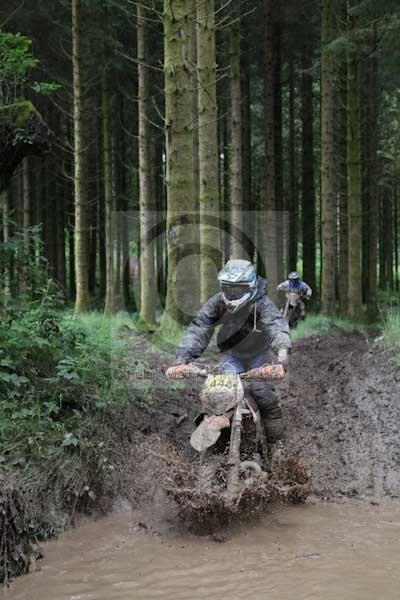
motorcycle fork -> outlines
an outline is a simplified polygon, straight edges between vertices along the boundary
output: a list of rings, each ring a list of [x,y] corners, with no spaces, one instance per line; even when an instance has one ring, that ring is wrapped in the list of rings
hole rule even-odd
[[[227,495],[228,502],[233,504],[238,497],[240,492],[240,449],[242,429],[242,416],[240,402],[236,408],[232,422],[231,430],[230,445],[228,461]]]

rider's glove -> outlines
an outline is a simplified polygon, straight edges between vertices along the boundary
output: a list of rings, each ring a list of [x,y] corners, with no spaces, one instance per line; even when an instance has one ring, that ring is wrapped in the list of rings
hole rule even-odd
[[[245,373],[242,378],[252,380],[258,380],[271,381],[283,379],[285,371],[282,364],[278,364],[274,365],[267,364],[260,367],[255,368]]]
[[[186,364],[183,364],[174,366],[168,368],[166,372],[166,376],[170,379],[184,379],[185,375],[185,371],[189,370],[188,369],[188,365]]]
[[[289,360],[288,349],[286,348],[281,348],[280,350],[279,348],[277,360],[280,365],[281,363],[284,368],[285,372],[288,370],[289,364]]]
[[[198,372],[200,372],[199,368],[192,364],[179,364],[181,365],[176,365],[168,368],[166,372],[166,376],[170,379],[174,379],[175,380],[180,379],[184,379],[194,375]]]

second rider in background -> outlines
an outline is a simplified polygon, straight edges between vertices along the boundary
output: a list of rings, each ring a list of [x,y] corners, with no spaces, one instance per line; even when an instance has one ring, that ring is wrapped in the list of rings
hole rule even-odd
[[[301,280],[297,272],[292,272],[288,274],[288,279],[277,286],[277,290],[288,293],[289,292],[293,292],[298,294],[299,298],[300,318],[304,321],[306,314],[306,310],[304,300],[310,300],[312,293],[312,289],[308,284]]]

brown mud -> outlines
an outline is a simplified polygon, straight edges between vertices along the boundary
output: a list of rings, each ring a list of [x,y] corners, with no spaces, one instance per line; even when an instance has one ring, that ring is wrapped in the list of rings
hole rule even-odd
[[[400,514],[400,503],[387,502],[378,506],[353,500],[335,503],[309,501],[305,504],[294,506],[270,506],[260,518],[243,526],[230,527],[225,537],[198,537],[178,530],[162,515],[157,517],[144,511],[129,511],[96,521],[90,520],[79,527],[44,545],[46,560],[38,564],[38,571],[17,580],[0,595],[3,600],[201,600],[208,598],[214,600],[266,600],[395,600],[399,599],[400,577],[398,566]]]
[[[289,387],[282,391],[282,401],[287,413],[288,425],[288,448],[293,455],[300,452],[311,469],[314,493],[323,498],[353,497],[371,499],[398,498],[400,494],[400,371],[393,361],[391,353],[383,351],[377,343],[369,342],[357,333],[340,333],[340,335],[308,338],[295,344],[291,362]]]
[[[400,446],[398,437],[400,418],[400,376],[380,346],[356,332],[349,333],[338,331],[336,335],[306,338],[294,344],[290,362],[290,371],[279,392],[287,421],[286,458],[277,468],[270,484],[247,490],[242,500],[243,509],[235,512],[253,514],[275,500],[304,501],[309,491],[300,485],[306,483],[305,472],[312,472],[312,491],[314,496],[332,500],[342,497],[353,497],[378,501],[384,497],[397,498],[400,493]],[[226,525],[231,520],[218,490],[207,494],[199,492],[195,482],[198,466],[198,454],[189,447],[189,439],[199,407],[201,380],[186,382],[184,388],[170,398],[163,398],[162,410],[141,417],[143,437],[135,444],[131,471],[133,479],[131,488],[139,505],[167,491],[177,503],[180,516],[187,522],[191,521],[197,529],[196,519],[204,531]],[[160,354],[152,355],[149,350],[146,357],[152,367],[159,372],[168,365],[168,361],[160,365]],[[203,360],[208,364],[217,357],[210,355]]]

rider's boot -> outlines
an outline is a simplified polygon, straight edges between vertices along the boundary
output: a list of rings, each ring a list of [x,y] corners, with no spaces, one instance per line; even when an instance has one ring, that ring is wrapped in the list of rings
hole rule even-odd
[[[273,386],[269,383],[265,382],[255,381],[252,385],[252,394],[260,410],[262,421],[266,435],[268,447],[272,449],[277,448],[276,444],[284,439],[285,435],[285,423],[281,407],[277,395]]]
[[[283,455],[286,429],[282,415],[279,419],[271,419],[267,418],[263,419],[267,438],[268,448],[268,461],[271,466],[274,463],[279,462],[279,458]]]

